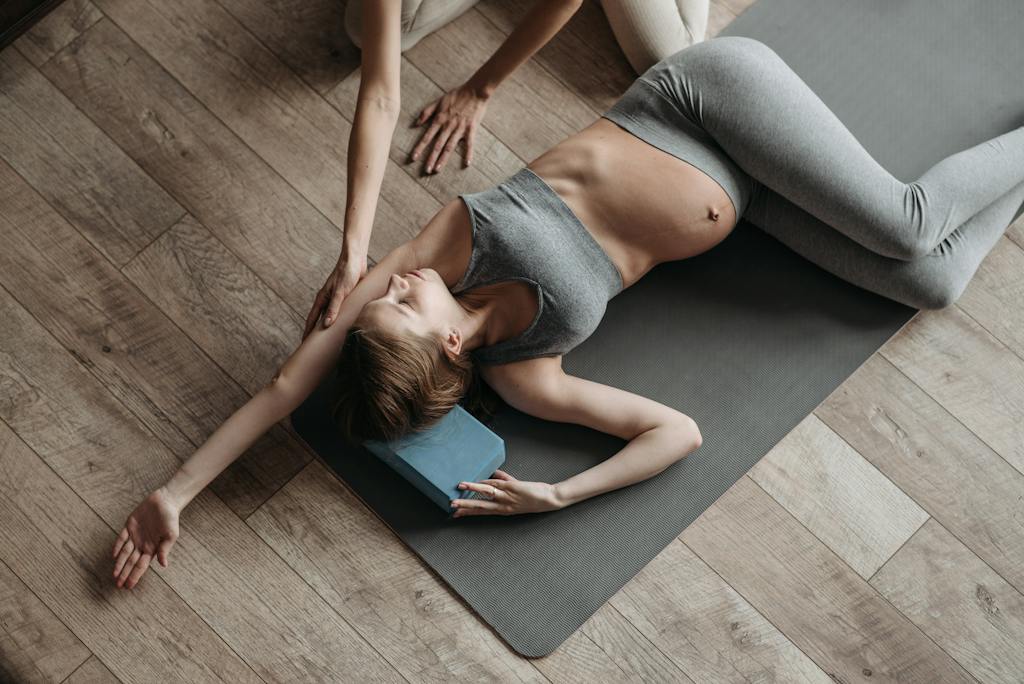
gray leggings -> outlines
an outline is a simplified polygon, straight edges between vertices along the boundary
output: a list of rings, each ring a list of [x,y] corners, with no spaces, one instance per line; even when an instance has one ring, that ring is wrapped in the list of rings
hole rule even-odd
[[[652,144],[704,169],[729,192],[742,216],[801,255],[851,283],[917,308],[941,308],[955,301],[1024,203],[1024,126],[942,159],[913,182],[903,183],[876,162],[835,115],[771,48],[752,38],[723,35],[686,48],[651,67],[606,116]],[[679,118],[675,135],[689,136],[687,144],[665,142],[665,102]],[[679,149],[692,151],[696,128],[705,137],[703,154],[681,156]],[[654,110],[660,110],[662,122],[653,121]],[[651,108],[651,98],[662,101]]]

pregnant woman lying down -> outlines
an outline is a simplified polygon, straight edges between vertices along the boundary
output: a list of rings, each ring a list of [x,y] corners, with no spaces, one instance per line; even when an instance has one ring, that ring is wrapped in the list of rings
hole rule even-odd
[[[580,424],[628,440],[623,449],[600,464],[558,483],[524,482],[499,469],[491,479],[460,485],[489,498],[455,500],[456,516],[550,511],[654,476],[700,446],[701,434],[691,417],[650,399],[563,372],[560,358],[589,336],[601,321],[607,301],[662,262],[685,259],[713,248],[731,232],[741,216],[820,266],[861,287],[917,308],[938,308],[953,303],[1024,201],[1024,126],[943,159],[911,183],[899,181],[878,164],[827,107],[772,49],[753,39],[727,35],[685,48],[647,70],[603,117],[545,153],[496,188],[456,198],[437,213],[415,238],[393,250],[350,292],[332,326],[316,325],[271,381],[215,431],[173,477],[133,510],[113,547],[117,586],[134,586],[155,554],[163,566],[176,537],[179,511],[266,430],[293,411],[329,372],[340,374],[333,412],[340,433],[350,440],[388,439],[429,425],[449,411],[481,378],[511,406],[543,419]]]

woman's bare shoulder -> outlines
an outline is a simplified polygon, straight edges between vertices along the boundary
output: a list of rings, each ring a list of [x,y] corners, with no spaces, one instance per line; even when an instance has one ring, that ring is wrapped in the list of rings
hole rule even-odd
[[[468,208],[460,198],[455,198],[438,211],[410,243],[417,259],[417,268],[426,267],[434,269],[442,278],[446,285],[451,288],[462,278],[468,266],[472,250],[472,228]]]

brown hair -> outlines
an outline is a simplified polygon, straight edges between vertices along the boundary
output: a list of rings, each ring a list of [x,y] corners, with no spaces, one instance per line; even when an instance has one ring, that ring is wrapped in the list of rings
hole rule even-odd
[[[452,357],[446,352],[441,339],[413,334],[398,335],[381,329],[354,326],[347,333],[337,368],[332,413],[336,425],[345,439],[354,444],[369,439],[388,441],[431,426],[461,402],[466,410],[483,422],[492,417],[500,400],[481,379],[477,367],[466,351]]]

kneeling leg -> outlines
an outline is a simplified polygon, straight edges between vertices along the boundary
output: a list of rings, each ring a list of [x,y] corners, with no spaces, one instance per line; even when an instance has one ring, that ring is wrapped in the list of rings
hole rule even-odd
[[[995,245],[1024,203],[1024,183],[1021,183],[955,229],[929,253],[909,261],[882,256],[862,246],[767,187],[759,186],[744,218],[815,264],[853,284],[886,297],[919,309],[934,309],[946,307],[958,299],[984,258]]]

